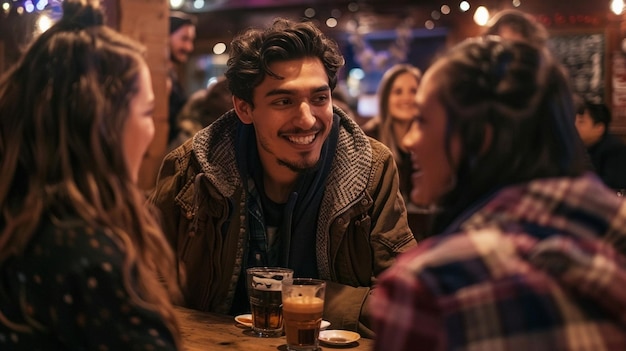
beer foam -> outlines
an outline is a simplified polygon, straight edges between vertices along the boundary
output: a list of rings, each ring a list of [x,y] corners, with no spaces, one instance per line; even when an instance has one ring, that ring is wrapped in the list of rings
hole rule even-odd
[[[265,278],[254,276],[252,278],[252,288],[256,290],[269,291],[281,291],[282,282],[281,281],[269,278]]]
[[[289,297],[283,297],[283,310],[302,312],[306,312],[310,313],[317,312],[323,310],[324,300],[318,297],[310,296],[291,296]]]

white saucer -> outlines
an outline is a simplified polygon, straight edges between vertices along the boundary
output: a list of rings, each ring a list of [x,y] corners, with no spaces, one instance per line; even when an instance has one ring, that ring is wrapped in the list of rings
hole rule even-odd
[[[320,329],[321,331],[326,330],[331,323],[325,320],[322,320],[320,327]]]
[[[234,318],[236,322],[243,325],[248,327],[252,327],[252,315],[250,314],[241,314],[243,315],[239,315]],[[329,327],[331,323],[323,319],[320,326],[320,330],[324,330]]]
[[[248,327],[252,327],[252,315],[250,314],[243,314],[235,317],[235,321],[236,321],[241,324]]]
[[[319,340],[327,344],[332,345],[346,345],[355,342],[360,339],[360,335],[358,333],[344,330],[324,330],[319,332]]]

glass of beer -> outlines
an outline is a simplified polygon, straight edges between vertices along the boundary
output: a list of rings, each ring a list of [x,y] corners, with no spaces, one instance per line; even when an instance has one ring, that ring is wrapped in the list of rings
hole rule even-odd
[[[307,278],[296,278],[283,281],[282,288],[283,316],[284,316],[285,330],[288,350],[301,351],[318,350],[319,346],[319,341],[318,339],[324,306],[325,289],[326,283],[322,280]]]
[[[252,318],[252,329],[255,334],[260,337],[272,337],[281,336],[283,332],[283,316],[282,311],[281,288],[282,282],[286,279],[291,279],[293,275],[293,270],[287,268],[271,267],[256,267],[247,269],[247,289],[250,303]]]

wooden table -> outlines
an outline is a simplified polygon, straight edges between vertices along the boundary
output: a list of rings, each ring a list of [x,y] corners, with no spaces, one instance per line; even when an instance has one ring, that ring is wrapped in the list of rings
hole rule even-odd
[[[240,350],[253,351],[278,350],[283,351],[287,350],[285,337],[269,338],[260,338],[252,335],[250,329],[235,322],[233,317],[217,314],[176,307],[176,313],[180,322],[184,349],[188,351],[227,350]],[[321,344],[322,350],[343,349],[353,351],[373,350],[373,340],[363,338],[347,347],[334,347]]]

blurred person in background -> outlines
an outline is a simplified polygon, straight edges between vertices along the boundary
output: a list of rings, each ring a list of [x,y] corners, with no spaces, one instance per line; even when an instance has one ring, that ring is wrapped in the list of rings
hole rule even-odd
[[[232,101],[232,97],[226,79],[222,76],[212,83],[205,89],[199,90],[192,95],[183,107],[177,118],[178,133],[175,139],[170,142],[169,149],[170,151],[179,146],[192,137],[200,130],[212,123],[229,110],[233,108]]]
[[[358,124],[360,119],[346,97],[346,94],[342,91],[336,88],[332,93],[332,100],[334,105],[339,108],[344,112],[345,112],[347,116],[353,120]]]
[[[155,219],[145,206],[145,197],[136,186],[140,164],[154,134],[152,115],[154,101],[150,73],[143,57],[143,49],[139,44],[103,25],[103,15],[96,1],[66,0],[63,4],[63,18],[39,36],[22,57],[0,80],[0,350],[122,350],[143,348],[155,350],[176,350],[181,341],[170,298],[182,298],[175,285],[164,287],[158,278],[175,279],[174,256]]]
[[[194,42],[196,35],[196,21],[195,17],[179,11],[171,11],[169,19],[169,41],[170,61],[168,85],[169,93],[169,123],[168,144],[172,142],[176,137],[179,131],[177,121],[177,117],[187,101],[188,97],[186,92],[180,81],[178,74],[178,69],[188,61],[190,55],[194,49]]]
[[[592,103],[584,100],[577,95],[575,96],[576,108],[576,120],[575,124],[582,141],[586,148],[595,171],[605,184],[611,188],[622,191],[626,189],[626,144],[616,136],[609,133],[612,118],[611,113],[605,104]]]
[[[412,232],[418,241],[430,235],[435,208],[431,207],[423,201],[413,202],[409,200],[412,189],[411,178],[413,166],[409,152],[401,142],[407,133],[418,111],[415,99],[419,87],[422,74],[418,68],[408,64],[396,64],[385,72],[378,88],[378,115],[364,124],[362,128],[367,135],[380,141],[390,149],[394,157],[398,170],[400,189],[406,204],[409,222]]]
[[[400,183],[400,190],[407,204],[411,187],[410,177],[412,165],[409,153],[402,144],[402,140],[408,131],[417,112],[417,106],[415,102],[415,98],[421,79],[421,70],[409,64],[396,64],[385,72],[378,88],[378,115],[363,125],[363,130],[367,135],[380,141],[390,149],[398,168]]]
[[[623,292],[626,281],[626,204],[591,173],[586,171],[584,152],[574,125],[572,95],[564,69],[546,51],[524,41],[506,41],[492,35],[466,40],[434,63],[425,74],[417,98],[419,113],[404,142],[419,166],[412,179],[415,187],[442,209],[438,234],[421,242],[418,247],[400,256],[394,265],[382,274],[370,304],[376,336],[376,350],[492,350],[496,351],[557,350],[626,350],[626,296]]]
[[[522,40],[542,47],[546,47],[549,36],[545,27],[530,15],[522,11],[514,9],[506,9],[497,13],[491,18],[486,27],[484,35],[496,35],[508,40]]]

